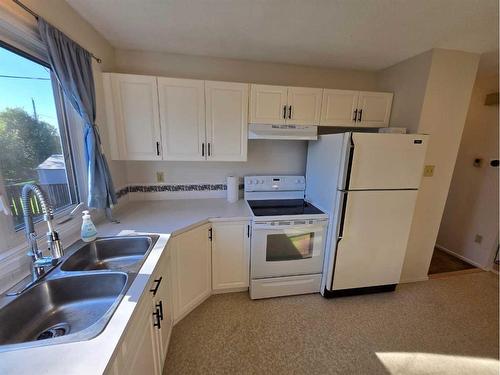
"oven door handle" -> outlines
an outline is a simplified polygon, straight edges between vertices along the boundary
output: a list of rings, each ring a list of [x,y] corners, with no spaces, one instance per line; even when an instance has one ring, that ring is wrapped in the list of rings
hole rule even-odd
[[[308,231],[308,232],[313,231],[320,231],[324,230],[327,225],[327,221],[313,224],[309,224],[301,225],[303,224],[293,225],[276,225],[258,224],[254,224],[252,228],[253,231],[268,230],[282,231],[287,229],[291,230]]]

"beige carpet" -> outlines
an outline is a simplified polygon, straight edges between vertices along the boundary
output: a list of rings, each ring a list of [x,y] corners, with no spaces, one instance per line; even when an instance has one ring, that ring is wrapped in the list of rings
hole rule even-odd
[[[498,276],[488,272],[483,272],[417,283],[399,285],[397,292],[327,300],[318,295],[308,295],[251,301],[246,293],[229,294],[213,296],[175,326],[163,374],[499,374]]]

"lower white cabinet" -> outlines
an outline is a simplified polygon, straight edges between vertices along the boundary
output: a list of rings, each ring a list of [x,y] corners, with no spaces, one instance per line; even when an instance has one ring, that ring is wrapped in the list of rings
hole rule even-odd
[[[169,248],[161,257],[151,278],[148,287],[144,292],[132,317],[123,340],[107,370],[107,374],[120,375],[128,374],[133,375],[142,374],[161,375],[167,351],[173,324],[171,282],[171,256]]]
[[[173,325],[173,302],[171,280],[172,282],[170,245],[166,251],[166,253],[160,260],[156,268],[153,279],[153,284],[149,292],[154,291],[153,300],[153,315],[155,328],[155,332],[158,348],[158,355],[161,371],[166,357],[169,342]]]
[[[247,221],[241,222],[217,222],[212,224],[212,288],[215,293],[219,292],[241,290],[248,288],[249,284],[250,235],[250,227]]]
[[[173,324],[179,321],[213,293],[218,293],[245,290],[249,285],[250,231],[249,221],[228,221],[204,224],[184,232],[170,239],[166,249],[160,258],[146,288],[143,293],[128,325],[122,341],[107,369],[107,374],[120,375],[150,374],[161,375],[167,352]]]
[[[161,375],[162,366],[160,360],[160,356],[157,336],[153,311],[152,298],[149,293],[143,295],[128,327],[123,340],[106,372],[107,374],[120,375],[150,374],[155,375]]]
[[[211,229],[210,224],[205,224],[187,231],[171,239],[173,242],[172,253],[174,301],[173,302],[174,310],[173,312],[174,322],[177,322],[203,301],[211,295],[211,256],[210,235]]]

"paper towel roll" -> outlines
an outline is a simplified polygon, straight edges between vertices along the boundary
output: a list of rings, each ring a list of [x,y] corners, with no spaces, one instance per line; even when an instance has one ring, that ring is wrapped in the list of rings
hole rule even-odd
[[[239,181],[238,177],[234,176],[228,176],[227,179],[227,201],[231,203],[238,201],[239,197]]]

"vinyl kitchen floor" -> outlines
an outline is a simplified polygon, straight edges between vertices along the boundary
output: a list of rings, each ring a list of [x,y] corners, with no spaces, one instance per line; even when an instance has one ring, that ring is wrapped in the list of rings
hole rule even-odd
[[[429,275],[448,272],[460,271],[474,268],[476,267],[439,249],[435,247],[429,270]]]
[[[246,293],[214,295],[175,326],[163,374],[406,374],[499,374],[498,276],[489,271],[423,282],[400,285],[396,292],[326,300],[318,294],[251,301]]]

